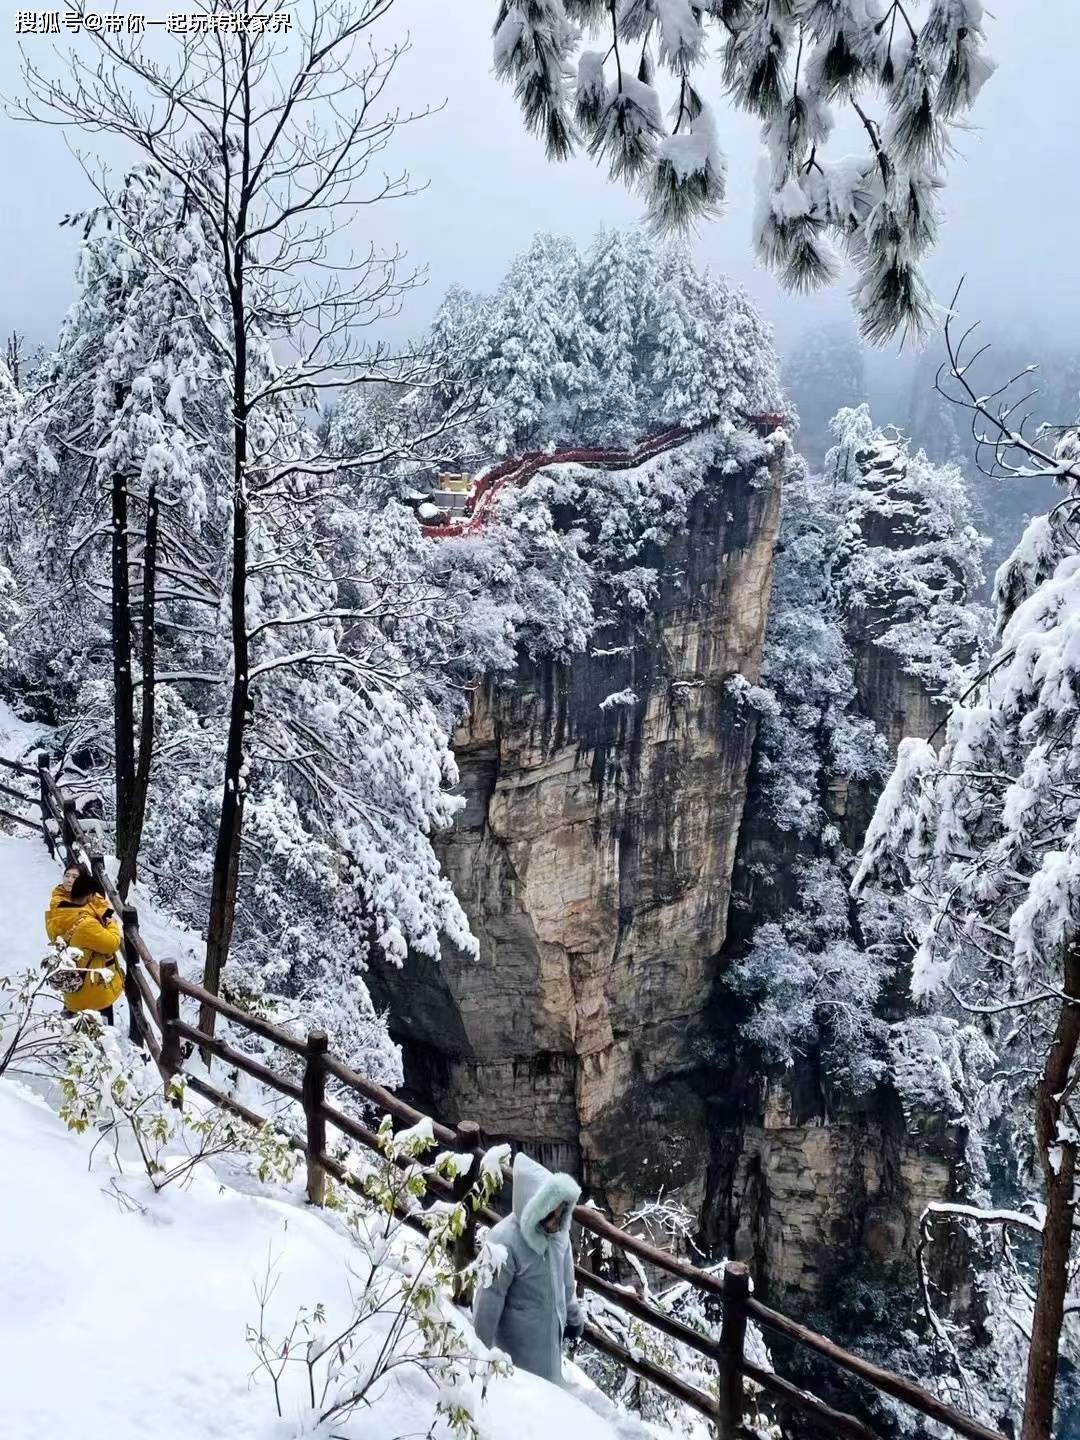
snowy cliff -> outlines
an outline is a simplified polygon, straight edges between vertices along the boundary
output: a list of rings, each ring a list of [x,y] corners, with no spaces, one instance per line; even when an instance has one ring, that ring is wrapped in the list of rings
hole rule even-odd
[[[703,1201],[709,1121],[698,1091],[704,1020],[726,927],[729,890],[756,718],[742,691],[759,677],[786,449],[742,439],[721,448],[697,475],[682,512],[663,532],[652,517],[627,566],[605,573],[604,613],[587,646],[576,653],[521,655],[514,671],[482,683],[454,740],[467,808],[439,852],[480,944],[479,960],[464,956],[380,971],[374,992],[389,1002],[395,1036],[405,1043],[407,1081],[442,1113],[519,1137],[546,1161],[580,1171],[591,1190],[618,1211],[660,1189],[679,1192],[695,1210]],[[582,525],[582,511],[562,509],[563,529]],[[618,539],[621,531],[610,511],[598,520]],[[631,591],[642,584],[651,592],[644,607]],[[593,484],[589,504],[605,490]]]

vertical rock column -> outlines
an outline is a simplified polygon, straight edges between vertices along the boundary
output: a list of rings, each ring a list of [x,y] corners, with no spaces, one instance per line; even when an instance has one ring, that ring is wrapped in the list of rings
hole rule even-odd
[[[510,684],[482,686],[454,743],[468,807],[440,848],[443,863],[481,944],[479,961],[448,954],[436,965],[421,961],[373,977],[405,1050],[409,1085],[449,1119],[476,1118],[489,1133],[518,1136],[544,1162],[581,1173],[590,1190],[619,1212],[663,1187],[697,1206],[703,1197],[708,1154],[706,1115],[693,1076],[702,1063],[703,1028],[716,958],[725,937],[731,878],[755,727],[753,712],[727,688],[731,675],[759,678],[779,514],[779,465],[757,475],[712,473],[692,508],[686,530],[659,552],[641,558],[661,573],[660,597],[644,620],[606,629],[594,639],[592,651],[568,662],[522,663]],[[637,700],[601,707],[606,697],[626,691]]]

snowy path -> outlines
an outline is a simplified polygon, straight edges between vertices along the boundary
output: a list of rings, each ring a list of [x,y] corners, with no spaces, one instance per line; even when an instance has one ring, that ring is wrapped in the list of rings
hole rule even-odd
[[[103,1146],[91,1159],[92,1138],[71,1133],[43,1100],[10,1077],[0,1081],[0,1440],[293,1440],[295,1422],[277,1420],[270,1389],[249,1382],[253,1359],[245,1343],[245,1327],[258,1319],[255,1289],[272,1257],[280,1277],[269,1317],[272,1333],[287,1331],[299,1307],[323,1302],[339,1316],[347,1308],[350,1273],[360,1254],[338,1220],[300,1204],[300,1193],[261,1187],[247,1175],[232,1189],[226,1171],[197,1170],[189,1187],[155,1193],[134,1170],[122,1182],[140,1208],[124,1208],[107,1189],[117,1172]],[[482,1440],[649,1440],[659,1432],[615,1415],[606,1401],[579,1380],[580,1399],[523,1373],[493,1383],[480,1417]],[[0,834],[0,903],[5,919],[5,973],[37,965],[45,950],[41,913],[59,872],[40,842]],[[402,1379],[348,1432],[367,1440],[394,1440],[427,1434],[433,1413],[430,1392]],[[155,949],[180,955],[189,938],[146,910]]]
[[[88,1167],[89,1141],[69,1132],[42,1101],[8,1079],[0,1084],[0,1271],[3,1275],[0,1339],[3,1372],[0,1435],[5,1440],[241,1440],[284,1440],[294,1429],[276,1419],[270,1390],[248,1384],[252,1358],[244,1342],[245,1326],[258,1317],[253,1287],[273,1255],[281,1276],[271,1309],[272,1323],[286,1330],[299,1306],[324,1301],[333,1311],[345,1304],[353,1245],[331,1221],[287,1201],[236,1192],[203,1170],[186,1191],[169,1189],[153,1197],[133,1179],[126,1185],[147,1207],[146,1213],[126,1212],[104,1191],[111,1174],[103,1159]],[[646,1433],[636,1424],[612,1425],[567,1394],[520,1372],[493,1385],[483,1412],[483,1440],[607,1440]],[[432,1408],[405,1389],[378,1404],[356,1433],[366,1440],[386,1440],[426,1431]]]

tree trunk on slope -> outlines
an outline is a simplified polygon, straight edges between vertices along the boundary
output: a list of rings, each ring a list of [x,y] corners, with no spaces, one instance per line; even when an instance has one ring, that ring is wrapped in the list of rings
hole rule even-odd
[[[126,901],[131,884],[137,879],[137,860],[145,821],[147,797],[151,774],[155,723],[156,683],[155,646],[156,591],[159,509],[156,487],[152,483],[148,490],[146,529],[143,560],[141,647],[142,682],[138,757],[130,803],[130,825],[119,848],[118,892]]]
[[[216,996],[231,942],[236,906],[243,818],[243,765],[245,732],[249,708],[246,597],[248,552],[247,439],[247,407],[246,386],[247,354],[243,291],[242,257],[239,253],[232,287],[235,358],[233,391],[234,419],[234,452],[231,611],[233,674],[223,793],[214,861],[203,985]],[[204,1003],[200,1011],[199,1028],[207,1034],[213,1035],[217,1013]]]
[[[132,638],[129,575],[128,499],[126,483],[122,474],[114,471],[111,484],[112,513],[111,564],[112,612],[111,616],[114,706],[116,848],[118,856],[129,853],[131,845],[131,805],[135,779],[134,700],[132,669]]]
[[[1052,1440],[1060,1340],[1063,1326],[1076,1205],[1074,1194],[1077,1168],[1077,1144],[1058,1142],[1058,1124],[1062,1109],[1062,1094],[1067,1087],[1080,1042],[1080,1003],[1063,1003],[1039,1087],[1036,1106],[1036,1140],[1046,1182],[1046,1213],[1040,1255],[1021,1440]],[[1067,949],[1064,972],[1064,995],[1080,1002],[1080,942]],[[1055,1167],[1054,1151],[1061,1157]]]

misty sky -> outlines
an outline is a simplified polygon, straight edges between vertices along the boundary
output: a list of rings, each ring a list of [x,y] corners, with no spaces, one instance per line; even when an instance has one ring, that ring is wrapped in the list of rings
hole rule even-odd
[[[640,211],[636,201],[586,160],[553,167],[521,125],[512,96],[490,73],[490,29],[495,0],[398,0],[388,30],[409,31],[414,47],[400,67],[396,96],[404,107],[445,102],[443,112],[404,135],[395,153],[428,188],[423,194],[362,215],[360,240],[401,244],[430,270],[430,285],[410,303],[409,325],[423,324],[450,282],[491,289],[537,228],[556,229],[586,243],[600,225],[630,223]],[[992,52],[1000,64],[972,116],[978,129],[962,137],[945,192],[946,231],[930,269],[941,299],[948,298],[962,272],[968,274],[964,314],[983,317],[989,329],[1022,328],[1067,340],[1076,326],[1080,304],[1075,272],[1076,77],[1080,48],[1080,5],[1073,0],[997,0],[999,15],[989,21]],[[73,292],[72,268],[78,235],[57,226],[61,215],[93,202],[89,187],[61,132],[0,116],[0,274],[3,278],[0,330],[19,329],[32,340],[51,343]],[[810,299],[786,295],[754,261],[750,241],[754,173],[759,150],[755,123],[728,110],[717,94],[720,133],[729,161],[729,203],[725,216],[702,230],[696,243],[702,258],[746,284],[787,347],[809,326],[846,321],[845,289]],[[13,2],[0,0],[6,35],[0,54],[0,91],[9,96],[20,91]],[[26,40],[42,69],[62,65],[43,36]],[[183,4],[122,0],[118,7],[161,16]]]

